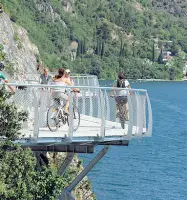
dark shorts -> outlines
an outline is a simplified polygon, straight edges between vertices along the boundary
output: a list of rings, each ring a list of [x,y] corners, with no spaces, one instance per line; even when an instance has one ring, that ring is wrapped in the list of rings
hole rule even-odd
[[[127,96],[116,96],[115,99],[118,104],[125,104],[129,101],[128,100]]]

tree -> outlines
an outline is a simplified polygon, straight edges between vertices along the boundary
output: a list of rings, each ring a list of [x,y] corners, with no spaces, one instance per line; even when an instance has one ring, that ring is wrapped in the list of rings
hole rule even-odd
[[[35,170],[36,163],[36,159],[33,155],[32,151],[29,149],[24,149],[19,146],[14,144],[10,141],[4,141],[0,143],[0,159],[1,157],[0,164],[0,198],[4,200],[26,200],[24,199],[31,200],[42,200],[44,199],[48,200],[52,200],[56,198],[60,194],[62,186],[62,178],[58,175],[57,175],[56,171],[50,168],[44,168],[40,171]]]
[[[164,63],[163,60],[163,50],[161,46],[161,50],[158,58],[158,62],[159,64],[163,64]]]
[[[22,111],[18,111],[17,107],[13,104],[7,103],[7,98],[8,100],[11,96],[10,94],[5,91],[5,87],[4,85],[2,89],[0,89],[0,136],[3,136],[12,140],[13,140],[17,139],[20,134],[20,132],[19,132],[22,126],[22,124],[27,118],[27,113]]]
[[[176,56],[177,55],[179,51],[179,47],[176,42],[177,41],[173,41],[172,45],[171,46],[170,50],[172,53],[172,55]]]
[[[155,44],[153,40],[152,54],[152,61],[154,64],[155,58]]]
[[[26,200],[42,200],[44,199],[49,200],[53,200],[60,194],[62,187],[65,183],[55,170],[51,168],[46,168],[42,167],[40,171],[37,170],[36,165],[36,159],[32,152],[29,148],[25,149],[9,140],[15,140],[19,135],[19,131],[21,127],[22,122],[26,120],[26,113],[22,111],[18,111],[17,107],[13,104],[7,103],[7,98],[11,97],[5,90],[4,86],[0,91],[0,130],[1,136],[6,137],[5,140],[1,140],[0,145],[0,199],[7,200]]]

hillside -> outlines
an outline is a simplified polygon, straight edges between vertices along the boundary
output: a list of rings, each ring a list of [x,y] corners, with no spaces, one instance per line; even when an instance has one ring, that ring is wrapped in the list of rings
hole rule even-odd
[[[11,16],[11,20],[24,27],[27,31],[32,41],[38,46],[42,61],[51,69],[54,69],[62,66],[71,68],[74,72],[95,74],[100,78],[115,78],[117,71],[122,70],[126,72],[128,78],[162,78],[167,79],[171,78],[171,71],[176,79],[181,78],[183,65],[181,60],[184,59],[187,52],[187,33],[186,35],[187,23],[184,15],[180,16],[178,14],[181,8],[185,13],[185,5],[182,0],[178,1],[134,0],[127,1],[121,0],[47,0],[13,0],[0,0],[5,11]],[[167,65],[163,62],[161,53],[164,48],[172,53],[174,58],[171,64]]]

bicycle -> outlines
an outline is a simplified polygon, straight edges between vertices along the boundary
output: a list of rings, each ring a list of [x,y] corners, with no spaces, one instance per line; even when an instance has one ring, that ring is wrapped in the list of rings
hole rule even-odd
[[[61,126],[66,124],[67,123],[69,127],[69,115],[64,111],[65,105],[65,103],[62,105],[60,101],[61,100],[57,98],[53,100],[57,101],[56,102],[55,104],[50,107],[49,108],[47,114],[47,125],[50,130],[50,131],[54,132],[58,130]],[[73,105],[73,131],[75,131],[79,128],[80,122],[80,114],[79,110],[77,106]]]
[[[122,129],[125,129],[125,122],[127,121],[126,116],[126,112],[125,105],[128,101],[127,96],[111,96],[112,98],[114,97],[116,102],[118,103],[119,108],[119,112],[116,114],[117,116],[120,120],[121,125]]]

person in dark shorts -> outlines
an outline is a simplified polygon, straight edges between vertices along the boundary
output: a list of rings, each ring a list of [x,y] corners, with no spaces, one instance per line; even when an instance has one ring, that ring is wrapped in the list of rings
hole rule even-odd
[[[129,120],[128,104],[128,100],[127,93],[130,91],[126,90],[122,89],[123,90],[116,90],[116,94],[114,96],[114,91],[115,89],[114,88],[130,88],[130,84],[128,80],[127,80],[122,72],[120,72],[119,71],[118,76],[117,80],[114,82],[113,86],[113,89],[111,90],[110,95],[112,97],[116,96],[115,97],[116,102],[116,106],[117,116],[119,112],[119,104],[121,103],[125,104],[125,109],[126,117],[125,115],[126,120]],[[131,95],[131,90],[130,93]]]

